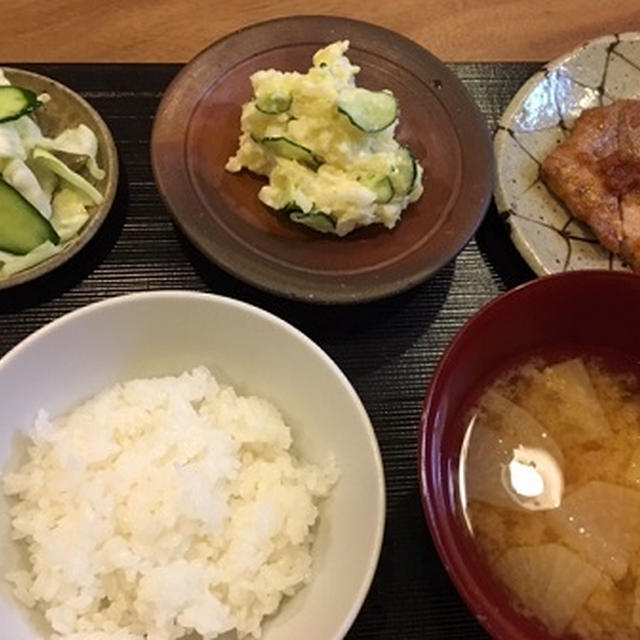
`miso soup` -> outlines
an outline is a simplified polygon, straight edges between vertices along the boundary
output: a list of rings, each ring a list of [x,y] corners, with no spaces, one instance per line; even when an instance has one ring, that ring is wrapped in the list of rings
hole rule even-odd
[[[640,638],[640,388],[636,377],[595,358],[573,358],[550,364],[535,359],[505,374],[483,392],[465,418],[468,425],[461,453],[459,489],[465,517],[483,557],[520,611],[541,621],[553,636],[576,636],[588,640]]]

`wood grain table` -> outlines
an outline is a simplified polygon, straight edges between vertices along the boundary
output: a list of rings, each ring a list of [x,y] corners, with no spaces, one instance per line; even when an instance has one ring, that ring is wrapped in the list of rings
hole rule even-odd
[[[387,514],[384,544],[376,575],[366,601],[346,638],[355,640],[488,640],[486,633],[458,595],[433,546],[421,509],[416,460],[418,427],[425,389],[442,353],[462,324],[494,296],[535,277],[516,251],[493,205],[476,235],[456,259],[425,283],[393,298],[354,307],[312,306],[277,298],[242,283],[208,262],[175,228],[157,193],[149,162],[149,137],[154,115],[166,87],[187,60],[219,37],[255,22],[292,14],[330,14],[366,20],[402,33],[451,63],[451,69],[461,78],[492,129],[512,96],[541,63],[590,38],[604,33],[640,30],[640,6],[636,0],[443,0],[343,1],[334,0],[265,2],[256,0],[57,0],[53,3],[40,0],[0,1],[0,64],[16,64],[55,78],[79,91],[102,114],[115,137],[121,160],[122,177],[116,202],[107,223],[87,247],[70,262],[37,282],[0,293],[0,357],[36,329],[70,311],[111,296],[163,288],[207,291],[240,299],[270,311],[304,331],[327,352],[350,379],[370,415],[380,445],[387,483]]]
[[[635,0],[409,0],[317,0],[310,2],[303,0],[126,0],[57,0],[53,3],[42,0],[24,0],[17,5],[9,0],[0,0],[0,61],[4,63],[29,60],[36,62],[185,62],[210,43],[229,32],[263,20],[295,14],[324,14],[355,18],[384,26],[410,37],[446,61],[536,61],[550,59],[585,40],[604,33],[640,30],[640,4]]]

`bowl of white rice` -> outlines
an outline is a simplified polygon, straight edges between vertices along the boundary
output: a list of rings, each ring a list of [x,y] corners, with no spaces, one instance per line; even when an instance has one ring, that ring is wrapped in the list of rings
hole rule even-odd
[[[343,373],[317,345],[283,320],[250,305],[219,296],[183,291],[123,295],[79,309],[41,328],[0,359],[0,629],[11,640],[149,640],[261,638],[265,640],[327,640],[344,638],[364,601],[376,569],[384,528],[384,475],[375,434],[362,403]]]

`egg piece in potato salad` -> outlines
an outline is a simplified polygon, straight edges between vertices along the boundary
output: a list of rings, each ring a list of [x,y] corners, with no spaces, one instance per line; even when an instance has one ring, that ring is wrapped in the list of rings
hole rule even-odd
[[[333,43],[315,53],[312,66],[306,74],[271,69],[258,71],[251,76],[254,97],[242,107],[241,128],[238,150],[227,162],[226,169],[234,173],[246,168],[269,179],[269,183],[259,190],[259,199],[268,206],[289,216],[292,220],[320,231],[344,236],[356,228],[378,223],[393,228],[408,205],[421,197],[423,168],[408,148],[398,143],[394,137],[399,118],[399,103],[390,91],[373,91],[355,86],[355,77],[360,68],[351,64],[345,54],[350,43],[346,40]]]

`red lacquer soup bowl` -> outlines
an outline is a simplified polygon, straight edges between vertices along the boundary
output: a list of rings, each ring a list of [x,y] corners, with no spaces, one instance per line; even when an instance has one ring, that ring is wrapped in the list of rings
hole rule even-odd
[[[502,372],[534,356],[550,357],[562,353],[596,355],[614,360],[640,372],[640,276],[625,272],[579,271],[543,277],[525,284],[502,295],[483,308],[463,326],[444,353],[427,391],[421,421],[418,464],[423,506],[433,539],[444,565],[459,592],[485,629],[497,640],[551,639],[542,624],[519,613],[512,604],[511,599],[492,577],[491,567],[486,564],[471,535],[462,510],[458,483],[461,447],[467,426],[462,415],[470,406],[470,398],[474,398]]]

